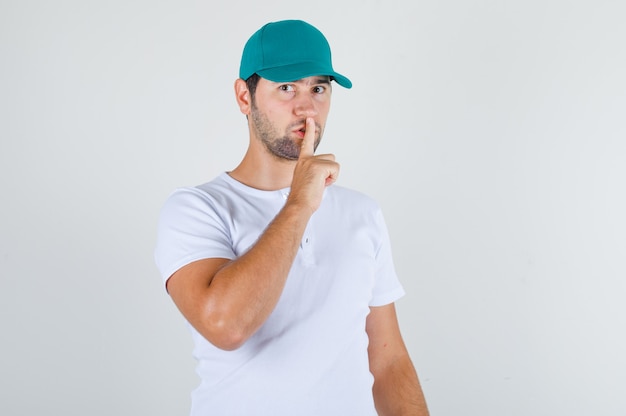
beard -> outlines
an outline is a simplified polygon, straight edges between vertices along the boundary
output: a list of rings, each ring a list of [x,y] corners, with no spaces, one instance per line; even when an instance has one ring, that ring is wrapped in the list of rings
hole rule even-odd
[[[291,133],[295,129],[306,124],[306,120],[302,119],[287,126],[284,133],[281,134],[266,114],[260,111],[253,102],[251,109],[251,120],[258,137],[261,141],[269,153],[282,160],[298,160],[300,153],[301,142],[290,137]],[[316,123],[316,129],[320,132],[315,139],[314,146],[316,150],[321,140],[322,132],[322,127]]]

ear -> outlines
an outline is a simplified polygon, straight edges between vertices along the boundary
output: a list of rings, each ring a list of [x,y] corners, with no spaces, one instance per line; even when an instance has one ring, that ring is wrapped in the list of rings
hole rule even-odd
[[[240,108],[240,111],[247,116],[250,112],[252,104],[251,100],[251,96],[246,84],[243,79],[240,78],[236,80],[234,85],[236,101]]]

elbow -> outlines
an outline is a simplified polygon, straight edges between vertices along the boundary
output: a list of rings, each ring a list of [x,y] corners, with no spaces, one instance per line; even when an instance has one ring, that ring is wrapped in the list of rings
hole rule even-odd
[[[228,327],[221,327],[218,329],[213,329],[209,335],[205,336],[210,343],[221,350],[228,351],[233,351],[239,349],[249,339],[241,332]]]
[[[239,325],[231,319],[213,315],[205,319],[205,323],[199,331],[202,336],[213,345],[218,348],[225,351],[233,351],[242,347],[251,335]]]

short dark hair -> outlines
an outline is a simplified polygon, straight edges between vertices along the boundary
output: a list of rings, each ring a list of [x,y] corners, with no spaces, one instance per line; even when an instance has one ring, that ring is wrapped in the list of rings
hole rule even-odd
[[[253,73],[250,77],[245,80],[248,89],[250,93],[250,96],[253,103],[257,86],[260,79],[260,77],[257,73]]]

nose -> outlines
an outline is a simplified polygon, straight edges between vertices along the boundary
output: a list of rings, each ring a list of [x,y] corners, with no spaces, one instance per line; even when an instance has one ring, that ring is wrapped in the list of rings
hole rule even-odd
[[[294,105],[294,112],[296,116],[303,117],[313,117],[317,115],[317,109],[314,100],[312,96],[308,94],[297,94],[296,101]]]

